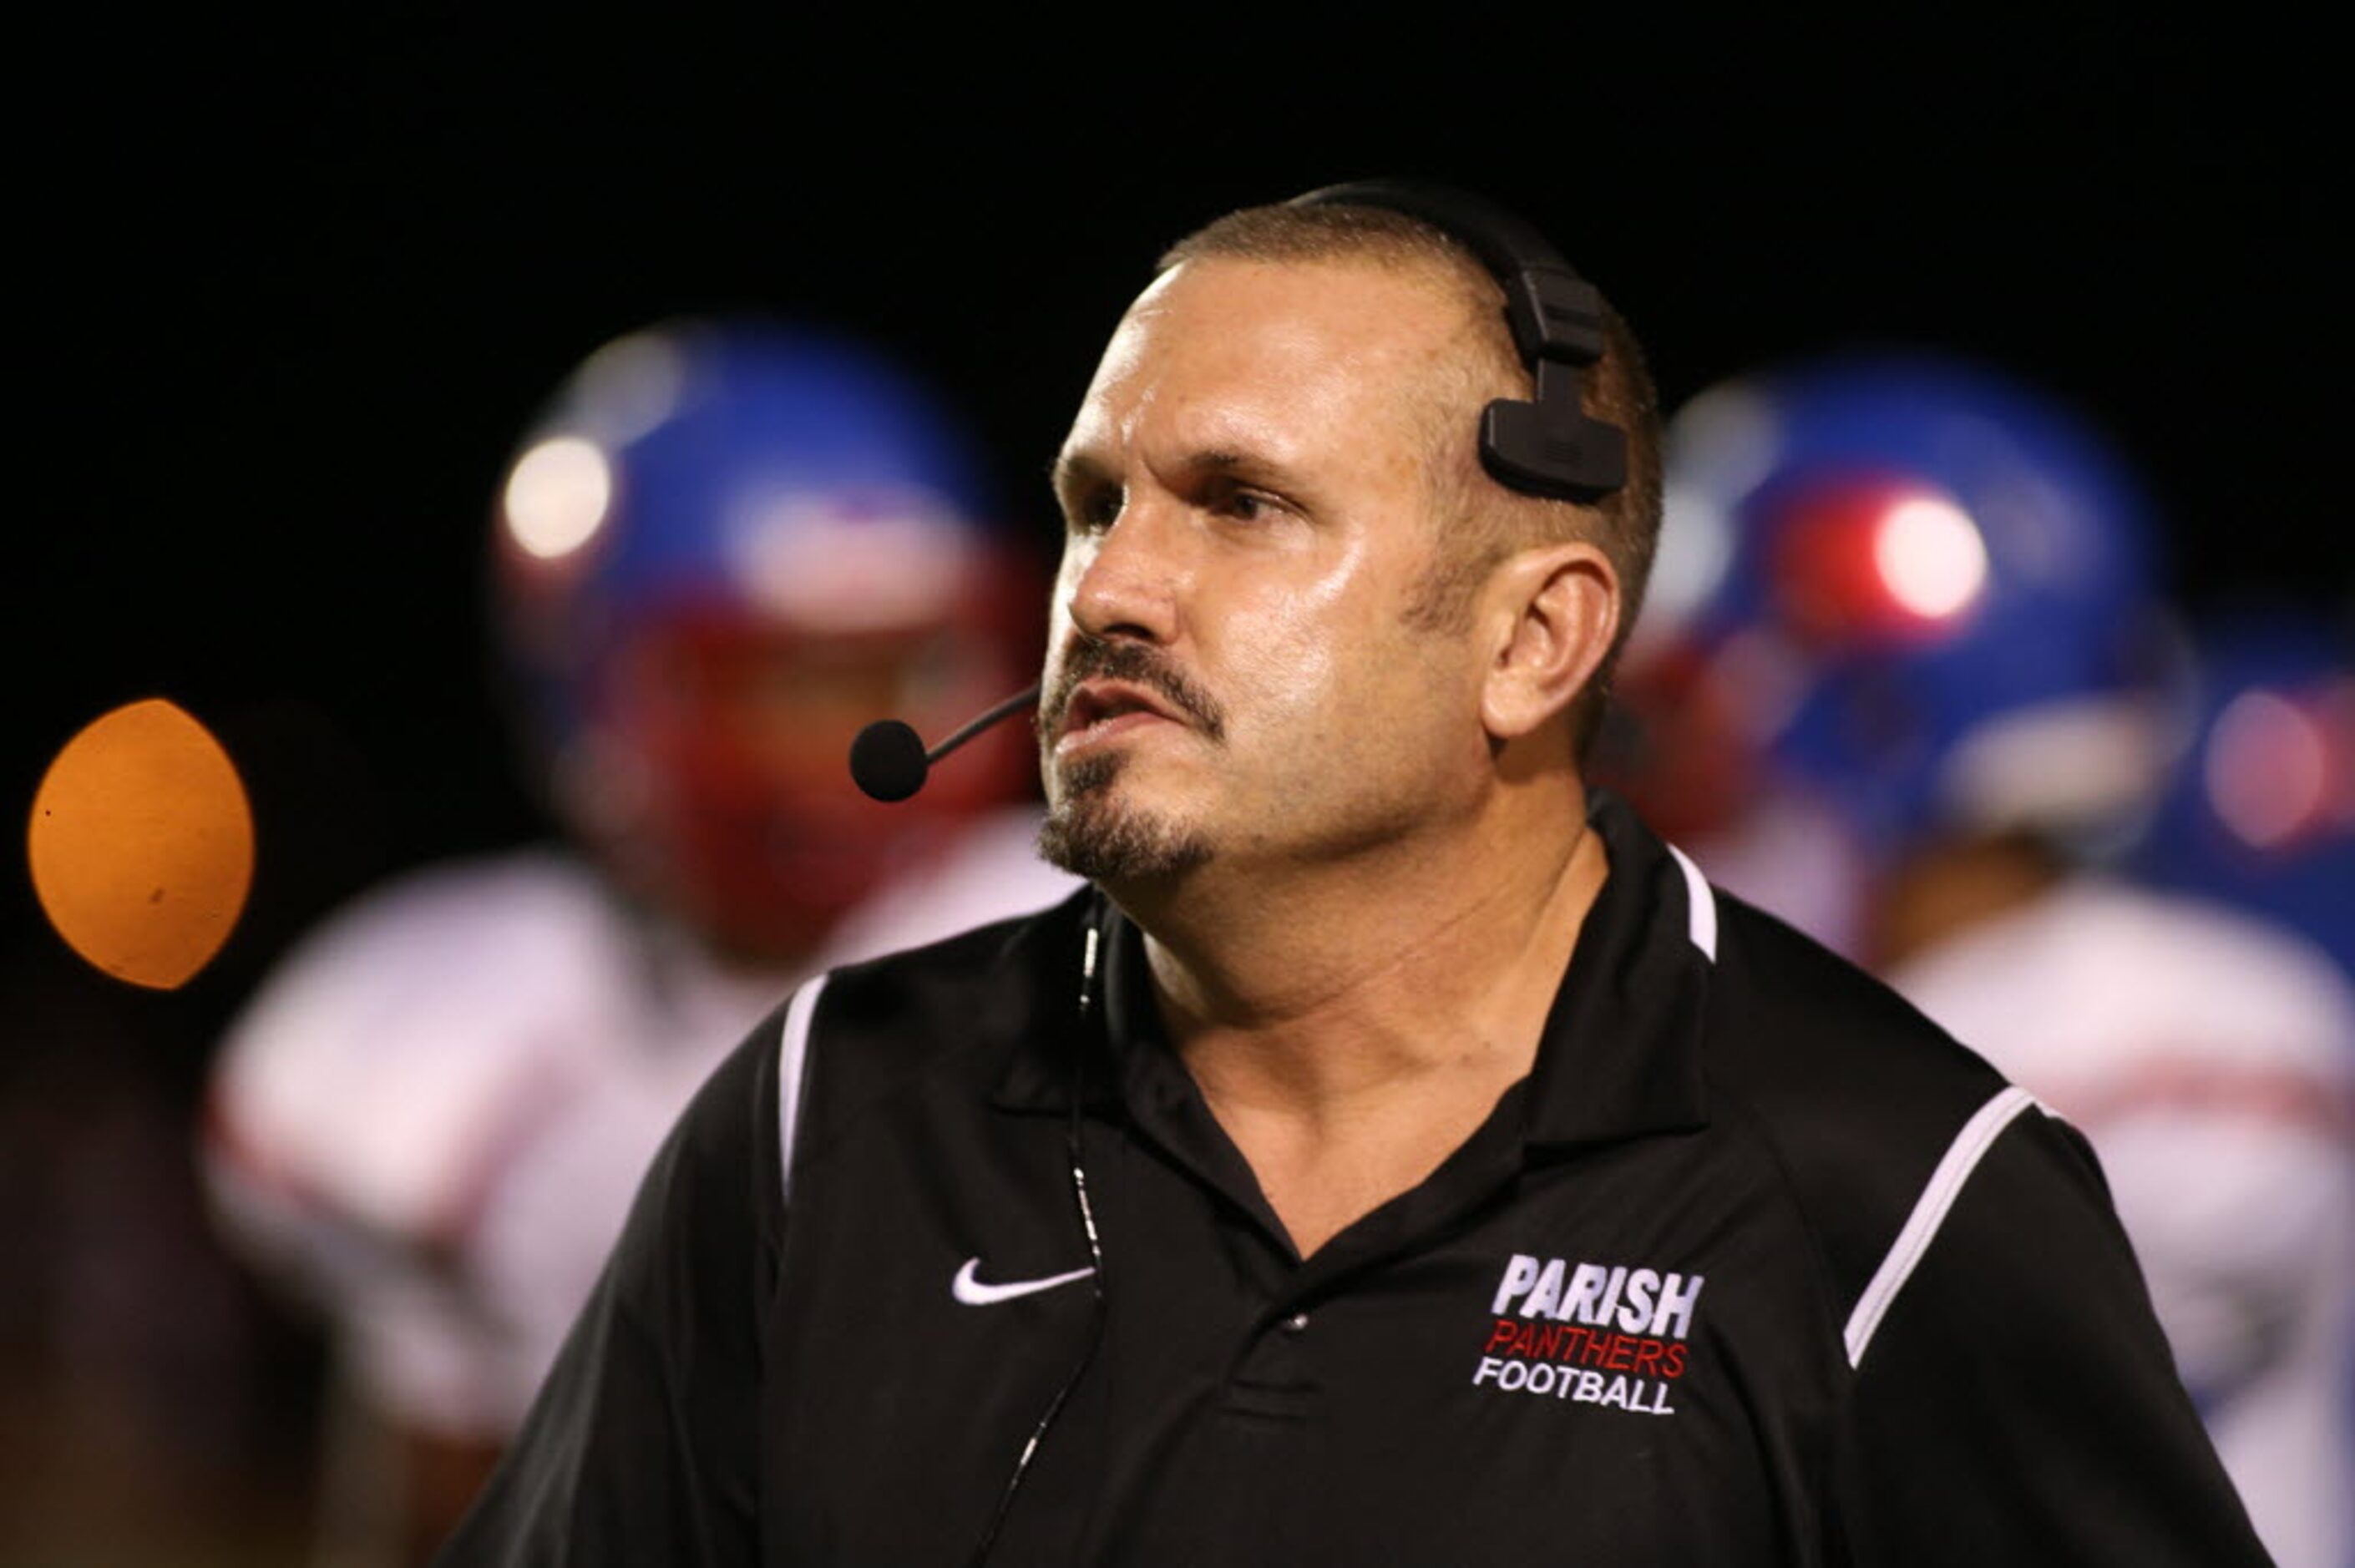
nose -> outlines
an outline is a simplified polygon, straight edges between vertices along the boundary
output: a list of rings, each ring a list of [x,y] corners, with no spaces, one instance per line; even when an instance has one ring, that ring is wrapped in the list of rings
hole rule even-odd
[[[1133,499],[1109,526],[1095,534],[1073,536],[1067,546],[1063,576],[1066,586],[1066,611],[1072,624],[1090,636],[1104,640],[1125,638],[1157,643],[1168,643],[1178,631],[1178,605],[1185,577],[1168,521],[1152,505]]]

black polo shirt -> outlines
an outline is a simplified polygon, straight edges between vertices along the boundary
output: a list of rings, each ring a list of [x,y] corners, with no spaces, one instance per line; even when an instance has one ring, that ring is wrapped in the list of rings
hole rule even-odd
[[[1159,1029],[1137,932],[1092,893],[1038,916],[834,974],[805,988],[713,1076],[657,1159],[612,1262],[514,1448],[445,1563],[949,1564],[969,1561],[1043,1412],[1071,1385],[1007,1507],[991,1562],[1154,1563],[2227,1564],[2265,1561],[2173,1371],[2091,1153],[2078,1137],[1878,984],[1777,922],[1715,891],[1618,803],[1596,797],[1611,867],[1548,1020],[1535,1069],[1434,1173],[1302,1260]],[[1105,1266],[1094,1274],[1068,1159],[1077,1071],[1081,1160]]]

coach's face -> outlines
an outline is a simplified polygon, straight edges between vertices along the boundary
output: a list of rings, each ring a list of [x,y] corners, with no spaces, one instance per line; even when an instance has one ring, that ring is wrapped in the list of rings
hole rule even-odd
[[[1459,365],[1467,307],[1434,281],[1353,261],[1273,264],[1209,258],[1165,274],[1131,309],[1112,340],[1059,459],[1057,483],[1068,540],[1055,598],[1040,730],[1050,818],[1044,846],[1074,870],[1108,881],[1175,874],[1204,863],[1327,860],[1403,840],[1457,808],[1487,753],[1477,709],[1481,662],[1466,639],[1427,630],[1407,614],[1433,562],[1433,404]]]

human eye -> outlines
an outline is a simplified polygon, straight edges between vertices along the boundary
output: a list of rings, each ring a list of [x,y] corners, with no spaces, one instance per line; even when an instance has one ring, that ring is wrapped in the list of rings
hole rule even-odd
[[[1222,482],[1213,487],[1206,498],[1207,507],[1214,514],[1240,524],[1259,524],[1273,521],[1284,510],[1282,503],[1266,492],[1237,482]]]
[[[1124,493],[1121,486],[1107,482],[1091,481],[1068,486],[1062,497],[1067,527],[1075,533],[1100,533],[1109,529],[1117,519],[1124,503]]]

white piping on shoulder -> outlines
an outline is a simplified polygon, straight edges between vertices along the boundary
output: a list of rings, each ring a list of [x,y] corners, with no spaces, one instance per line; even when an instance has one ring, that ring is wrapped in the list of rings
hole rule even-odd
[[[779,1118],[781,1195],[789,1195],[799,1107],[805,1077],[808,1040],[816,1004],[829,976],[823,972],[804,984],[789,1003],[782,1028],[778,1065],[778,1112]]]
[[[1684,852],[1672,843],[1668,848],[1682,871],[1688,889],[1689,934],[1692,942],[1713,962],[1717,956],[1718,912],[1713,892],[1704,874]]]
[[[1859,1300],[1845,1328],[1845,1345],[1851,1368],[1858,1366],[1877,1328],[1926,1251],[1967,1181],[1996,1139],[2023,1110],[2039,1103],[2023,1088],[2010,1086],[1994,1096],[1963,1127],[1941,1160],[1889,1252]]]

